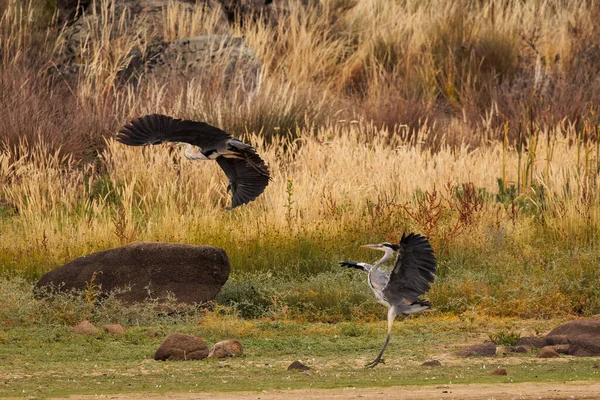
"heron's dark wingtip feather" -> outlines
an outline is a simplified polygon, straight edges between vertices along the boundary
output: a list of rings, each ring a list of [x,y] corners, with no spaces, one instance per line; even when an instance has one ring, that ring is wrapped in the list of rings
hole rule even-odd
[[[394,268],[390,276],[390,280],[384,290],[393,293],[397,293],[410,301],[416,301],[420,295],[425,294],[430,288],[430,286],[434,281],[437,268],[437,263],[433,249],[425,236],[413,233],[403,234],[399,244],[399,255]]]

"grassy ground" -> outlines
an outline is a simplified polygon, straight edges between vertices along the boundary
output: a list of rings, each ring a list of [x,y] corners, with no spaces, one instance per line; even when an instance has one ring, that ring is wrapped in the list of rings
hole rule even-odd
[[[596,358],[535,359],[533,355],[514,355],[489,358],[458,359],[450,353],[466,344],[483,342],[489,334],[510,328],[515,332],[525,335],[543,332],[560,321],[489,319],[461,320],[455,317],[428,315],[396,322],[393,339],[386,355],[386,363],[373,370],[363,370],[363,365],[374,357],[381,346],[385,331],[385,323],[367,323],[309,324],[290,321],[236,320],[223,325],[208,314],[193,323],[127,327],[124,336],[113,336],[103,333],[97,337],[77,336],[64,326],[43,326],[3,330],[0,337],[1,396],[24,396],[35,398],[73,394],[97,394],[137,392],[166,392],[250,390],[309,388],[359,387],[487,382],[491,383],[599,380]],[[146,333],[159,327],[163,332],[178,331],[202,336],[210,344],[227,337],[236,337],[244,343],[245,356],[236,359],[183,362],[158,362],[150,359],[164,336],[148,337]],[[298,359],[313,368],[307,372],[287,371],[287,365]],[[442,367],[420,367],[420,363],[433,359],[441,360]],[[490,376],[491,371],[499,366],[508,369],[508,376]]]

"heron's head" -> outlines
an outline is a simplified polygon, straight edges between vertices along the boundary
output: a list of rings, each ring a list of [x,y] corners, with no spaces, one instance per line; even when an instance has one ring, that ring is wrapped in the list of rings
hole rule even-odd
[[[398,245],[391,244],[387,242],[382,242],[384,243],[376,244],[368,244],[362,245],[359,247],[365,248],[383,251],[385,252],[390,250],[388,249],[390,249],[394,251],[398,251],[399,247]]]

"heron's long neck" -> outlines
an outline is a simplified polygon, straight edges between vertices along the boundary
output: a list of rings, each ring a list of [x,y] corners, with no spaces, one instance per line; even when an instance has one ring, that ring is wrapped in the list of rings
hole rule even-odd
[[[373,266],[370,272],[374,273],[379,267],[387,261],[392,258],[393,254],[394,251],[390,248],[385,248],[385,253],[383,257],[373,264]]]
[[[185,149],[184,152],[184,156],[189,159],[192,160],[208,160],[208,158],[202,153],[202,149],[198,148],[198,150],[194,150],[195,146],[188,144]]]

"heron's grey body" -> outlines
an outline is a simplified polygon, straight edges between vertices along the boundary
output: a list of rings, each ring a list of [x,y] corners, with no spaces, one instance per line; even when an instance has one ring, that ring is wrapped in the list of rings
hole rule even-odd
[[[344,266],[363,270],[368,273],[368,282],[378,302],[388,307],[388,334],[384,345],[376,359],[366,366],[373,367],[382,362],[382,356],[390,340],[393,321],[397,315],[406,315],[416,313],[430,308],[430,304],[419,297],[428,291],[436,273],[436,262],[433,250],[425,237],[420,235],[411,233],[403,236],[398,245],[393,245],[388,243],[365,245],[363,247],[384,251],[384,256],[372,265],[366,263],[349,261],[340,263]],[[399,252],[394,267],[390,274],[379,269],[385,262],[392,258],[395,252]]]
[[[130,124],[124,126],[117,136],[117,140],[127,145],[134,146],[157,145],[165,142],[180,143],[187,143],[183,156],[191,160],[215,160],[225,173],[229,181],[228,189],[232,192],[232,208],[245,204],[253,200],[261,194],[269,183],[270,175],[268,168],[264,162],[257,154],[253,147],[233,137],[220,129],[200,121],[182,120],[159,114],[153,114],[132,120]]]

